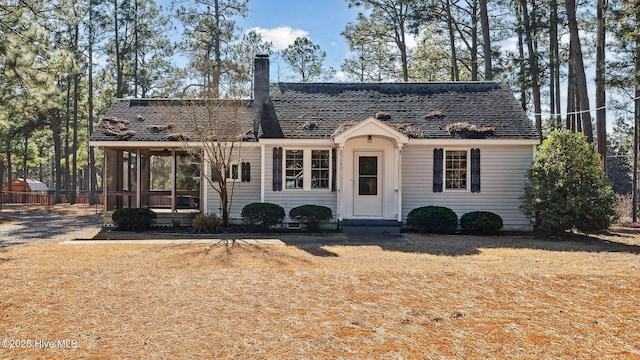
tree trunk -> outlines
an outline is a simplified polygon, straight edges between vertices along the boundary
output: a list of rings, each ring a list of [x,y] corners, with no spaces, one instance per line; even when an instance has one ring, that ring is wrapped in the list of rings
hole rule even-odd
[[[215,63],[213,71],[213,91],[211,94],[213,98],[218,98],[219,96],[220,81],[221,75],[221,67],[222,63],[221,56],[221,40],[220,17],[220,7],[219,0],[215,0],[214,4],[215,12],[215,19],[216,29],[214,43],[214,49]]]
[[[479,0],[480,12],[481,23],[482,29],[483,47],[484,57],[484,79],[489,81],[493,80],[492,59],[491,39],[489,23],[488,14],[487,0]]]
[[[4,188],[4,174],[5,170],[4,155],[2,154],[0,154],[0,210],[3,201],[2,194],[2,192]]]
[[[93,19],[93,10],[92,6],[93,2],[89,0],[89,7],[88,46],[88,131],[90,136],[93,132],[94,111],[93,96],[94,87],[93,84],[93,49],[95,38]],[[90,198],[89,203],[92,205],[97,203],[96,195],[97,185],[97,181],[95,161],[95,154],[93,146],[88,146],[89,162],[89,182]]]
[[[451,54],[451,81],[460,81],[456,48],[455,45],[455,35],[453,21],[451,11],[451,5],[449,0],[446,0],[445,7],[447,25],[448,29],[449,39],[449,43]]]
[[[637,222],[638,198],[638,155],[640,143],[640,82],[637,80],[640,75],[640,33],[636,32],[635,39],[635,79],[636,77],[635,85],[634,104],[635,108],[634,113],[634,140],[633,163],[633,174],[632,205],[632,214],[633,222]],[[640,7],[636,7],[636,22],[640,21]]]
[[[50,126],[51,128],[54,146],[54,161],[55,183],[55,203],[61,203],[62,178],[62,168],[61,164],[62,152],[62,147],[60,133],[60,110],[49,110],[50,122]]]
[[[542,110],[541,105],[541,94],[539,80],[540,75],[539,72],[537,48],[534,45],[534,38],[535,36],[533,27],[529,17],[527,2],[527,0],[521,0],[521,4],[528,52],[529,66],[529,72],[531,79],[531,85],[533,94],[535,125],[539,135],[542,135],[542,118],[541,114]],[[533,22],[535,22],[535,8],[534,10]]]
[[[569,60],[568,64],[567,87],[567,104],[566,125],[566,129],[576,132],[576,119],[577,117],[575,111],[576,111],[575,102],[575,72],[573,62]],[[571,51],[572,43],[570,42],[569,46]]]
[[[515,4],[515,8],[517,17],[517,27],[518,43],[520,72],[518,77],[520,89],[520,100],[522,108],[526,111],[527,105],[527,85],[525,81],[526,69],[525,63],[524,46],[524,33],[522,16],[522,10],[523,10],[519,4]]]
[[[471,17],[471,45],[470,49],[471,67],[471,75],[472,81],[478,81],[478,70],[479,66],[478,61],[478,44],[477,46],[478,39],[478,35],[477,26],[478,20],[477,11],[478,13],[477,4],[477,0],[472,2]]]
[[[597,57],[596,62],[596,124],[597,144],[598,152],[601,157],[601,168],[607,173],[607,156],[606,111],[605,107],[606,103],[605,72],[605,38],[606,32],[605,27],[606,5],[606,0],[598,0],[597,7],[597,32],[596,53]]]
[[[557,27],[557,0],[551,0],[550,3],[549,30],[549,71],[550,75],[549,80],[550,80],[549,87],[549,100],[552,124],[554,128],[559,130],[561,127],[561,118],[560,114],[561,110],[556,101],[556,97],[559,101],[560,93],[556,85],[557,76],[556,72],[560,73],[558,64],[559,60],[557,53],[558,46]]]
[[[78,133],[78,114],[79,92],[80,75],[77,71],[73,76],[74,89],[73,108],[73,139],[72,168],[71,191],[69,203],[76,204],[77,180],[78,176],[77,169]],[[76,64],[79,65],[79,51],[78,47],[79,43],[79,25],[76,23],[74,34],[74,47]]]
[[[28,138],[29,140],[28,132],[25,132],[24,136],[25,136],[24,140],[23,165],[22,163],[23,171],[23,186],[21,190],[22,192],[22,203],[26,203],[27,201],[27,193],[26,195],[27,190],[28,168],[27,159],[28,161]]]
[[[578,109],[582,122],[582,131],[590,143],[593,143],[593,131],[591,121],[590,109],[585,71],[577,25],[575,0],[566,0],[566,6],[571,45],[571,51],[570,58],[574,65],[576,81],[576,92],[578,103]]]
[[[120,41],[119,27],[118,8],[118,0],[113,0],[114,4],[114,37],[116,68],[116,98],[122,98],[124,90],[123,89],[123,74],[121,54]]]
[[[7,182],[9,194],[8,195],[8,200],[9,202],[13,202],[13,198],[12,193],[13,189],[12,184],[13,179],[12,174],[11,153],[11,141],[9,137],[6,141],[6,147],[5,152],[6,150],[7,168]]]
[[[138,55],[139,50],[138,27],[139,27],[138,20],[138,6],[139,8],[138,0],[134,0],[134,26],[133,30],[134,34],[134,52],[133,71],[134,93],[134,98],[138,98],[138,85],[139,81],[138,72]]]
[[[69,136],[70,132],[71,114],[71,82],[71,75],[67,73],[67,84],[66,103],[65,126],[65,149],[64,153],[65,159],[64,189],[68,191],[70,184],[70,144]]]

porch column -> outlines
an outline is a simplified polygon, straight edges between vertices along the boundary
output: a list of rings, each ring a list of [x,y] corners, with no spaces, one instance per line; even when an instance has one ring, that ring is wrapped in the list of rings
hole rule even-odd
[[[171,187],[171,210],[172,212],[176,212],[176,182],[177,178],[176,167],[176,159],[175,148],[171,148],[171,172],[172,176]]]
[[[336,167],[337,173],[336,180],[337,178],[337,192],[336,190],[337,198],[337,209],[338,213],[337,215],[338,221],[342,222],[343,220],[343,162],[344,144],[340,144],[338,150],[337,159],[336,159],[338,163]]]
[[[135,203],[137,208],[141,208],[141,153],[141,149],[139,148],[137,149],[136,150],[136,203]]]
[[[402,223],[402,146],[403,145],[399,144],[395,151],[397,160],[397,174],[396,179],[397,183],[396,187],[397,199],[398,208],[397,209],[397,221]]]
[[[208,193],[209,181],[207,180],[207,176],[210,176],[211,172],[209,164],[209,160],[207,157],[207,152],[203,150],[201,158],[202,160],[201,166],[200,183],[201,193],[200,206],[201,210],[204,214],[208,214]]]
[[[265,173],[266,175],[265,166],[266,161],[265,156],[266,158],[265,148],[266,148],[265,144],[261,144],[261,154],[260,185],[260,202],[264,203],[265,199]]]
[[[107,181],[109,173],[110,170],[108,165],[106,164],[109,164],[109,157],[108,152],[103,146],[103,157],[104,155],[103,164],[103,175],[102,179],[103,183],[103,204],[104,212],[106,215],[108,208],[108,190]]]

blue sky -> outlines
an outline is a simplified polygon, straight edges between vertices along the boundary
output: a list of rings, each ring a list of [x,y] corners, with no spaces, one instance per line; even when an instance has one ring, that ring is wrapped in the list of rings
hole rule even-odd
[[[349,9],[345,0],[250,0],[249,4],[250,12],[248,18],[238,20],[238,25],[245,30],[254,29],[263,36],[264,40],[273,42],[276,50],[281,50],[290,44],[299,36],[306,36],[314,43],[320,46],[328,54],[325,63],[326,67],[330,66],[338,70],[342,61],[348,53],[348,44],[341,34],[348,22],[355,21],[358,11],[357,9]]]

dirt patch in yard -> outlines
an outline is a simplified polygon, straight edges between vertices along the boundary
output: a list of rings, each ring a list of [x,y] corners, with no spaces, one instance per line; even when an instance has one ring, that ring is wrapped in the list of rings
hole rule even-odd
[[[594,238],[548,239],[529,237],[478,237],[409,235],[414,244],[388,244],[355,246],[311,244],[283,245],[166,244],[160,245],[69,245],[49,243],[0,250],[0,327],[3,339],[31,340],[31,348],[1,347],[0,357],[23,358],[315,358],[453,358],[640,358],[640,277],[639,238],[631,233]],[[72,340],[65,349],[57,340]],[[54,341],[55,346],[43,348],[42,344]]]

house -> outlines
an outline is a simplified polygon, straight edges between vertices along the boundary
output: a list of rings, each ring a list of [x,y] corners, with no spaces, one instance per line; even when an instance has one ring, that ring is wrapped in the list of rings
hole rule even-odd
[[[219,193],[199,175],[212,173],[209,164],[188,149],[202,147],[202,125],[212,118],[230,120],[217,127],[217,135],[232,134],[236,159],[230,168],[222,171],[234,184],[231,218],[239,219],[242,207],[251,202],[275,202],[288,210],[305,203],[331,207],[335,219],[381,219],[404,222],[409,212],[416,207],[434,205],[450,207],[459,215],[478,210],[495,212],[503,218],[506,229],[532,229],[530,222],[519,210],[526,171],[531,165],[540,137],[509,88],[496,82],[387,83],[269,83],[269,58],[258,55],[255,60],[254,99],[245,101],[158,99],[117,99],[90,138],[90,145],[105,149],[105,209],[108,213],[120,207],[149,206],[170,217],[185,216],[201,211],[207,213],[220,211]]]

